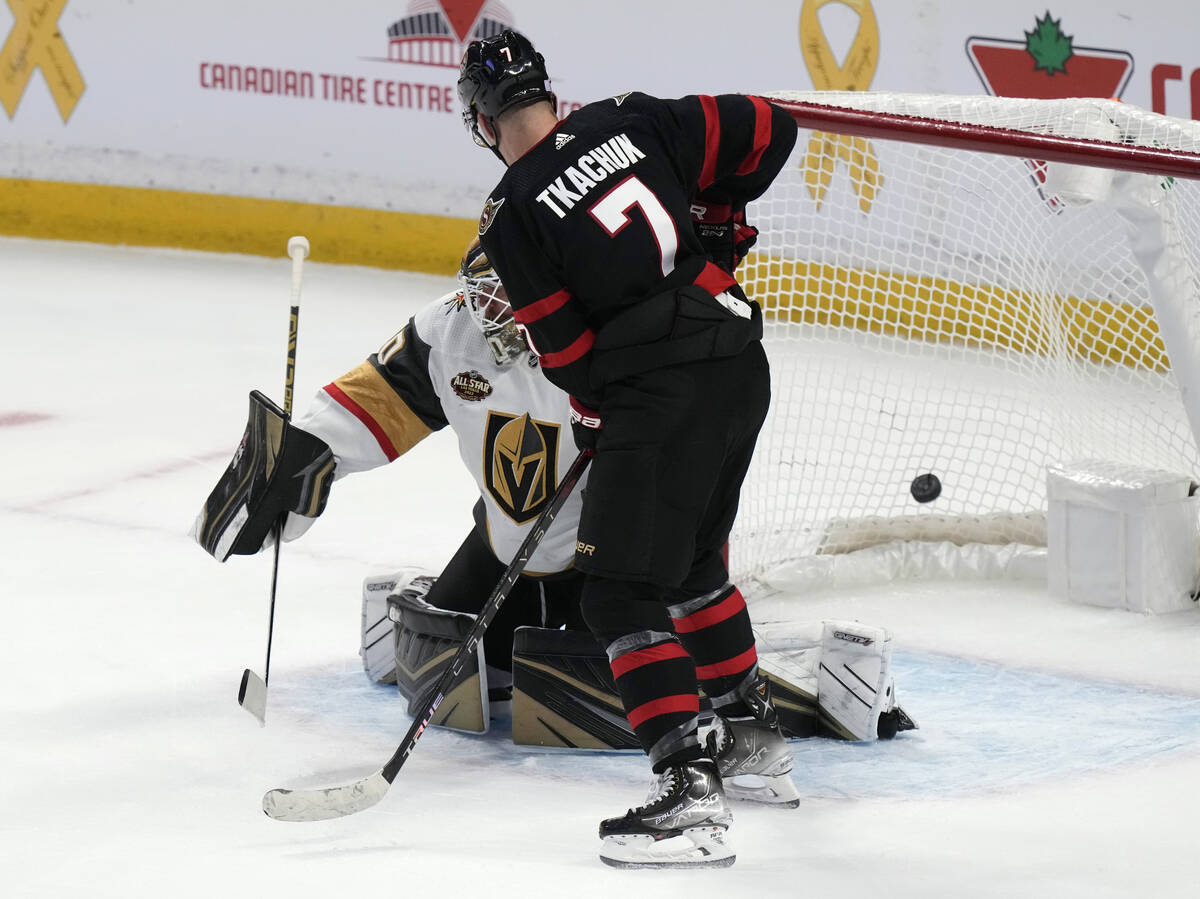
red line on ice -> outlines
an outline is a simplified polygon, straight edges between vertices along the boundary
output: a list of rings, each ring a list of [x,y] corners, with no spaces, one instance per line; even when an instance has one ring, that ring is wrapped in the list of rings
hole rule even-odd
[[[106,492],[126,483],[141,480],[153,479],[189,468],[197,464],[223,458],[230,454],[226,451],[217,451],[177,460],[137,472],[91,487],[84,488],[41,499],[33,503],[17,507],[14,511],[34,511],[50,505]]]
[[[15,411],[17,412],[0,413],[0,427],[11,426],[18,426],[48,420],[55,416],[43,413],[23,411]]]

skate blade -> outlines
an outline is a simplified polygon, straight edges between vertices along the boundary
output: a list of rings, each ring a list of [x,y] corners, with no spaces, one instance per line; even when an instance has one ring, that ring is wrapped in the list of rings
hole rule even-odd
[[[788,773],[774,776],[754,775],[741,775],[725,778],[723,783],[726,798],[731,800],[748,801],[780,808],[797,808],[800,803],[800,795]]]
[[[650,868],[668,868],[727,867],[735,863],[736,855],[726,838],[727,827],[722,825],[707,825],[699,827],[686,828],[680,834],[656,840],[650,834],[611,835],[604,838],[600,854],[601,861],[610,866],[629,869]]]

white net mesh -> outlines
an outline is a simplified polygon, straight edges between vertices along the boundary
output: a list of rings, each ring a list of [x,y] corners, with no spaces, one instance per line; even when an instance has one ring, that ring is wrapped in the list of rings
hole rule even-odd
[[[761,229],[759,243],[739,274],[748,294],[765,306],[774,401],[746,487],[731,547],[731,568],[737,578],[759,577],[783,561],[900,539],[1044,543],[1046,466],[1087,457],[1200,475],[1200,456],[1178,384],[1194,383],[1200,320],[1197,249],[1200,245],[1200,183],[898,141],[801,130],[793,158],[767,195],[751,206],[747,219]],[[1110,100],[1049,101],[864,93],[777,95],[778,97],[1076,138],[1085,154],[1092,141],[1194,152],[1200,150],[1200,124],[1171,119]],[[941,479],[941,495],[919,504],[909,491],[912,480],[927,472]]]

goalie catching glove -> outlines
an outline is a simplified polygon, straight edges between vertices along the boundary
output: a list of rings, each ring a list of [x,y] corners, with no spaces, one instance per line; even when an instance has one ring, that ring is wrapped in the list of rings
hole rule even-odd
[[[691,210],[694,230],[709,257],[721,268],[732,274],[757,241],[758,229],[746,223],[744,205],[736,205],[729,199],[713,192],[700,193],[692,203]]]
[[[199,544],[219,561],[224,562],[233,554],[253,555],[263,549],[273,527],[288,512],[313,520],[323,512],[334,473],[335,460],[329,446],[319,438],[291,424],[288,415],[258,390],[250,393],[249,416],[242,440],[228,467],[207,499],[194,525],[192,534]]]

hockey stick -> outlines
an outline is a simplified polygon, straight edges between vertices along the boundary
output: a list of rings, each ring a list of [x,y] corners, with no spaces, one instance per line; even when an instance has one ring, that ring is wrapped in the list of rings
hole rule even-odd
[[[478,643],[590,462],[593,451],[583,449],[576,458],[547,505],[538,518],[481,610],[462,644],[432,689],[432,697],[417,716],[393,755],[380,770],[351,784],[323,789],[301,790],[273,789],[263,796],[263,810],[269,817],[283,821],[316,821],[346,816],[373,806],[383,798],[437,710],[452,682],[462,670],[468,659],[474,657]]]
[[[261,678],[249,668],[244,670],[239,687],[238,703],[257,718],[264,727],[269,678],[279,561],[283,522],[282,516],[273,528],[274,544],[274,555],[270,597],[268,632],[264,676]],[[293,395],[298,329],[299,308],[304,259],[309,254],[309,242],[304,236],[293,236],[288,241],[287,250],[292,262],[291,305],[290,309],[283,409],[285,416],[290,418],[293,406]]]

